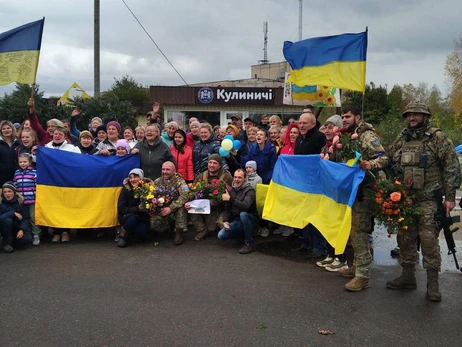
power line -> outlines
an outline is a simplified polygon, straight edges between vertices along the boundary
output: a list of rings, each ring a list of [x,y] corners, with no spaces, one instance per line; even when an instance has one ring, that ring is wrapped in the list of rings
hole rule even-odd
[[[188,84],[182,76],[170,61],[151,36],[147,31],[139,20],[124,0],[121,0],[136,20],[143,30],[154,44],[167,61],[171,66],[174,70],[179,76],[185,84],[185,85],[189,85]]]

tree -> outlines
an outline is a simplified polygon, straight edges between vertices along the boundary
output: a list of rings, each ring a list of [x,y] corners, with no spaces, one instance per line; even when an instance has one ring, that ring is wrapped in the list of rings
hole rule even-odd
[[[142,85],[132,78],[126,75],[119,79],[113,78],[115,80],[111,87],[105,94],[112,94],[121,100],[129,100],[127,101],[138,100],[149,101],[150,97],[149,88]]]
[[[447,56],[445,64],[445,71],[450,81],[450,87],[449,98],[453,109],[457,114],[462,113],[462,38],[458,38],[460,39],[454,41],[454,51]]]
[[[133,128],[137,126],[137,121],[134,116],[136,109],[127,101],[122,101],[116,96],[111,93],[85,100],[78,98],[71,100],[73,105],[72,107],[67,107],[66,113],[70,116],[73,107],[80,107],[81,113],[76,120],[78,128],[79,130],[87,129],[89,123],[93,117],[100,117],[105,124],[112,120],[116,120],[123,126],[129,125]]]
[[[16,84],[15,89],[11,94],[5,94],[0,100],[0,119],[5,119],[14,123],[15,122],[21,123],[28,118],[27,108],[27,104],[32,92],[32,87],[27,84]],[[61,108],[54,104],[50,104],[47,99],[43,97],[44,93],[39,90],[40,86],[36,85],[34,96],[37,113],[42,124],[45,124],[48,119],[55,118],[61,119],[64,115]]]

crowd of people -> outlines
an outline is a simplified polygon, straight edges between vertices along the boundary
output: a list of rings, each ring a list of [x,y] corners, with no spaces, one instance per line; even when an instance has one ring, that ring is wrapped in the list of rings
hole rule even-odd
[[[372,255],[370,239],[374,226],[374,219],[360,189],[352,209],[352,223],[349,243],[344,255],[336,254],[318,230],[310,224],[298,231],[287,226],[271,224],[260,219],[256,211],[256,184],[269,184],[279,155],[321,155],[333,161],[341,161],[332,145],[339,128],[346,134],[356,134],[361,159],[358,166],[376,176],[381,171],[394,170],[394,174],[414,184],[424,213],[416,221],[408,233],[398,236],[403,274],[386,284],[389,289],[415,289],[416,239],[420,236],[424,267],[427,272],[427,295],[430,300],[437,301],[441,300],[438,284],[438,274],[441,262],[438,243],[438,231],[433,220],[435,205],[432,191],[443,188],[447,213],[454,207],[456,190],[461,184],[460,167],[451,141],[438,129],[431,127],[429,120],[431,113],[424,104],[411,103],[403,114],[407,126],[388,152],[384,149],[372,125],[363,121],[359,110],[353,106],[345,106],[340,115],[333,115],[322,125],[318,123],[311,107],[305,108],[297,120],[291,118],[286,126],[277,115],[256,119],[234,115],[225,127],[215,126],[191,117],[187,129],[181,129],[173,120],[162,125],[159,102],[153,105],[153,111],[147,114],[147,126],[123,127],[115,120],[104,124],[98,116],[89,120],[88,130],[79,131],[75,123],[81,111],[76,107],[68,120],[50,119],[43,128],[35,111],[34,99],[28,101],[28,119],[19,125],[5,120],[0,123],[0,184],[2,188],[0,207],[0,224],[4,252],[11,253],[14,249],[28,244],[39,245],[42,229],[35,224],[34,207],[36,196],[36,182],[35,157],[38,146],[90,155],[110,156],[139,155],[140,166],[132,169],[124,181],[118,202],[118,217],[120,225],[116,239],[118,247],[126,247],[136,238],[142,238],[153,232],[174,232],[174,245],[183,244],[183,234],[192,223],[195,233],[194,241],[200,241],[215,232],[220,240],[233,239],[242,246],[238,253],[247,254],[254,250],[254,239],[256,235],[267,237],[270,231],[283,236],[298,235],[301,243],[297,250],[306,252],[308,258],[318,259],[317,266],[351,279],[344,287],[349,291],[358,291],[368,288]],[[211,181],[224,181],[231,188],[222,194],[221,199],[211,201],[211,214],[188,214],[194,195],[189,188],[204,180]],[[169,191],[172,202],[149,215],[135,191],[142,183]],[[231,149],[225,156],[220,155],[220,144],[226,134],[241,143],[238,150]],[[70,229],[53,228],[52,243],[70,242]],[[107,230],[98,230],[98,236],[104,235]]]

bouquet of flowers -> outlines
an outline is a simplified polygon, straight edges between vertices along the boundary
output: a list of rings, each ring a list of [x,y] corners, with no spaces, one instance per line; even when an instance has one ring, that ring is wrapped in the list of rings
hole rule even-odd
[[[338,161],[343,162],[347,162],[352,159],[356,159],[356,154],[358,151],[358,134],[355,132],[351,135],[346,127],[339,130],[340,134],[339,135],[339,142],[340,146],[338,151],[336,153],[336,157]],[[335,141],[335,136],[334,139]]]
[[[179,193],[174,187],[166,186],[155,186],[153,192],[154,197],[151,199],[152,205],[152,212],[157,212],[161,209],[168,206],[179,197]]]
[[[143,209],[149,213],[150,210],[151,212],[152,206],[152,200],[154,197],[154,187],[152,183],[146,182],[141,182],[138,186],[134,191],[134,197],[140,199],[141,204],[140,204]]]
[[[225,192],[230,190],[230,187],[223,180],[219,179],[212,179],[211,181],[207,180],[203,180],[198,182],[190,188],[193,193],[194,191],[195,199],[209,199],[213,201],[222,201],[222,196]]]
[[[375,217],[380,223],[386,227],[389,235],[397,233],[403,233],[407,230],[409,226],[415,223],[415,218],[420,212],[418,207],[415,203],[416,200],[412,190],[407,188],[397,179],[392,180],[384,179],[376,182],[363,190],[364,194],[365,200],[369,202],[373,213]]]

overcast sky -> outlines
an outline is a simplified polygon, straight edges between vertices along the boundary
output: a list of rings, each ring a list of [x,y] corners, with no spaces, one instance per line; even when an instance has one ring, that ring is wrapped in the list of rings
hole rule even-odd
[[[126,0],[143,25],[188,83],[250,78],[250,67],[263,57],[263,22],[268,21],[268,59],[272,62],[283,61],[282,47],[285,40],[298,41],[299,0]],[[369,27],[369,42],[367,56],[367,80],[384,85],[426,82],[431,86],[435,83],[445,95],[448,91],[444,68],[445,57],[453,51],[453,40],[462,36],[462,1],[458,0],[386,0],[334,0],[327,2],[303,0],[303,38],[332,35],[350,32],[360,32]],[[93,95],[93,0],[69,1],[55,0],[40,1],[34,0],[3,0],[0,9],[0,32],[46,17],[37,81],[45,95],[61,95],[75,81],[89,93]],[[182,81],[143,31],[121,0],[102,0],[101,5],[101,90],[108,89],[115,79],[127,74],[144,85],[182,85]],[[0,95],[12,91],[13,85],[0,86]]]

